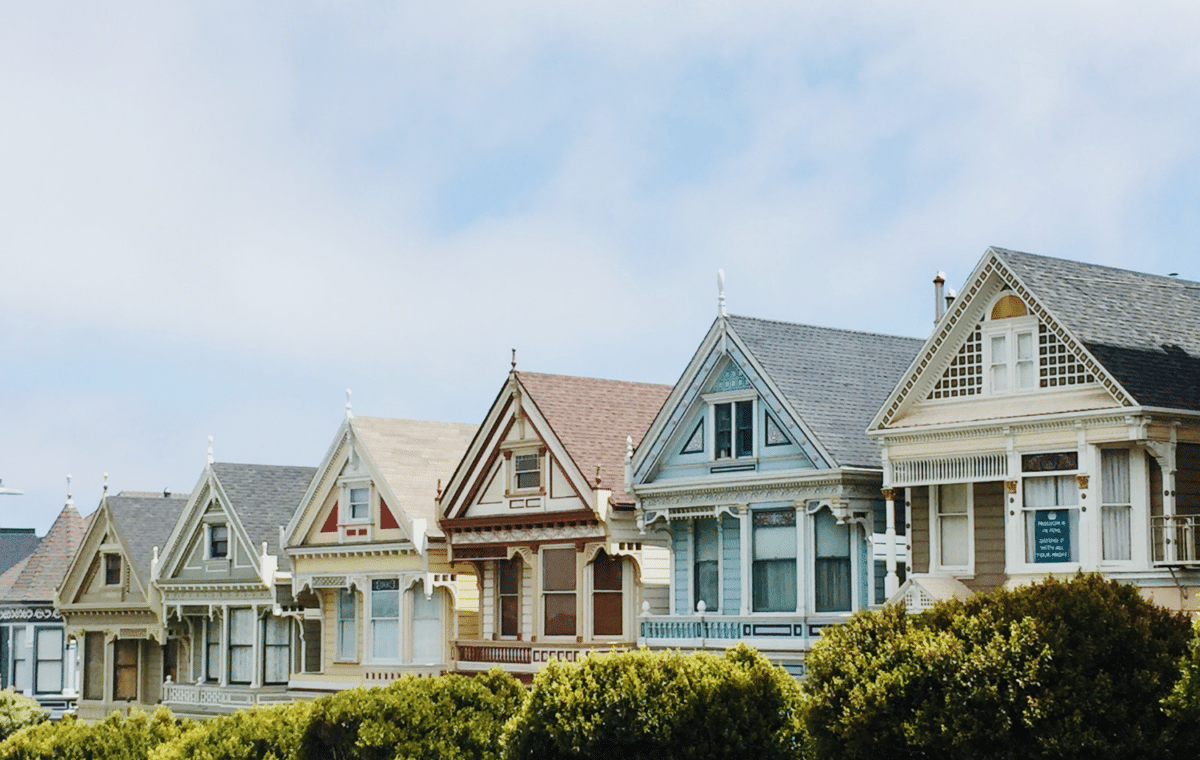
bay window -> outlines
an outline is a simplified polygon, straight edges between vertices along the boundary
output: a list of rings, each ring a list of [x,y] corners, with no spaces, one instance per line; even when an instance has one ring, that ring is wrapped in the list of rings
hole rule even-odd
[[[1026,542],[1026,563],[1058,563],[1078,561],[1078,486],[1074,475],[1051,475],[1040,477],[1025,477],[1023,483]]]
[[[822,510],[814,516],[815,550],[814,581],[815,585],[815,612],[838,612],[851,610],[852,586],[850,545],[851,531],[849,524],[840,524],[829,510]]]
[[[543,549],[542,554],[543,571],[542,596],[544,615],[544,636],[576,636],[576,553],[574,548]]]
[[[797,548],[796,515],[794,508],[783,510],[757,511],[753,513],[753,542],[752,591],[754,612],[795,612],[797,600],[797,577],[796,564]]]
[[[398,580],[394,579],[377,579],[372,581],[371,602],[371,625],[372,657],[374,661],[396,661],[400,659],[400,592]]]

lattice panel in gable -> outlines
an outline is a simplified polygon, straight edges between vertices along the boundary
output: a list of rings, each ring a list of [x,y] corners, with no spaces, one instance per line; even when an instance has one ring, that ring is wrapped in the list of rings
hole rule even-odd
[[[1095,378],[1061,340],[1043,323],[1039,323],[1039,383],[1042,388],[1095,383]]]
[[[976,326],[950,365],[929,395],[929,399],[942,399],[976,395],[982,392],[983,368],[983,356],[980,326]]]

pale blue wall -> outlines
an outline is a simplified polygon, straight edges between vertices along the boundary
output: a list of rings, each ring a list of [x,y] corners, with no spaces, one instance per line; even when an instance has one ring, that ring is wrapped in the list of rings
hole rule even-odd
[[[674,596],[674,608],[675,614],[688,614],[690,605],[688,590],[690,569],[689,565],[688,534],[686,521],[675,521],[671,523],[674,566],[675,589]]]
[[[740,520],[727,514],[722,516],[723,543],[722,550],[723,575],[722,580],[722,614],[735,615],[740,612],[741,596],[741,579]]]

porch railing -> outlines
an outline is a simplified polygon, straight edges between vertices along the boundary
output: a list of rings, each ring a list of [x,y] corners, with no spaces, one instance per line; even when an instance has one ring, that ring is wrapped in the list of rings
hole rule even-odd
[[[267,690],[211,685],[194,685],[168,682],[163,687],[163,702],[177,709],[196,709],[206,711],[220,711],[293,701],[296,697],[289,693],[282,687],[265,687]]]
[[[1154,555],[1154,563],[1158,565],[1173,565],[1200,566],[1200,515],[1160,515],[1151,517],[1152,542]]]

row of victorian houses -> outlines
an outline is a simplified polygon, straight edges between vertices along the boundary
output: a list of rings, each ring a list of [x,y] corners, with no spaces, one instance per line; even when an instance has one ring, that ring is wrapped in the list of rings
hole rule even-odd
[[[937,600],[1079,571],[1098,571],[1134,585],[1164,607],[1194,610],[1200,566],[1200,284],[1187,281],[990,248],[955,298],[938,293],[935,331],[922,340],[727,315],[724,305],[674,387],[511,371],[478,425],[357,417],[349,410],[316,468],[231,464],[209,458],[192,493],[107,493],[86,524],[70,504],[32,554],[0,575],[3,682],[50,701],[75,699],[80,717],[97,718],[132,704],[165,704],[181,715],[200,715],[391,681],[405,674],[476,673],[498,666],[526,679],[551,658],[574,660],[587,651],[634,647],[718,650],[745,640],[798,677],[823,628],[893,599],[919,610]]]

